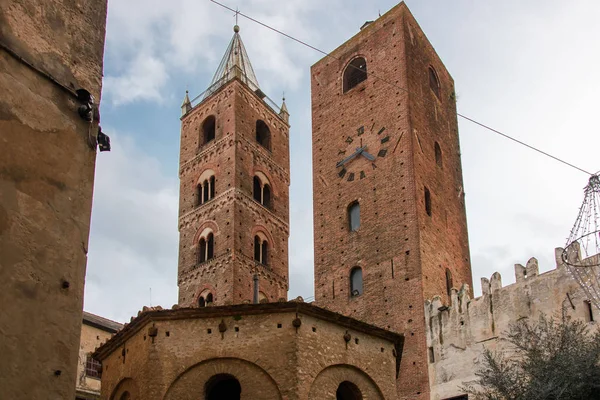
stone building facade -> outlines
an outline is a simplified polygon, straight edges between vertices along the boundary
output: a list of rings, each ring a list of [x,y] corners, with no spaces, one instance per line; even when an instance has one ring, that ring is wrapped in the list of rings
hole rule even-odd
[[[83,120],[77,112],[82,103],[76,93],[76,89],[84,88],[99,101],[101,90],[107,2],[86,0],[39,1],[35,0],[0,1],[0,301],[2,308],[0,315],[0,386],[2,399],[74,399],[82,316],[83,299],[96,153],[94,142],[98,123]]]
[[[519,264],[515,265],[516,283],[503,287],[500,273],[494,273],[490,279],[481,278],[482,296],[472,299],[469,288],[465,285],[458,290],[452,289],[452,303],[448,307],[440,296],[436,296],[426,302],[425,309],[427,324],[427,342],[429,349],[429,375],[432,400],[448,399],[461,394],[460,388],[465,382],[474,380],[483,352],[486,348],[499,351],[508,350],[507,345],[502,339],[510,324],[524,318],[536,321],[542,313],[550,317],[560,318],[565,317],[588,322],[590,329],[598,329],[597,322],[600,318],[599,311],[592,306],[582,289],[573,278],[562,259],[563,248],[556,248],[556,269],[539,274],[538,260],[531,258],[525,266]]]
[[[101,344],[109,339],[116,333],[123,328],[123,324],[83,311],[83,322],[81,328],[81,334],[77,372],[76,389],[76,400],[95,400],[99,399],[100,395],[101,363],[92,357],[92,354]]]
[[[351,393],[358,387],[365,399],[396,399],[395,382],[402,352],[402,336],[302,302],[283,302],[278,303],[191,308],[167,310],[149,310],[143,313],[97,352],[97,357],[102,360],[102,399],[136,399],[195,400],[199,398],[214,399],[312,399],[317,400],[334,398],[341,384]],[[230,390],[237,391],[237,396],[228,397]]]
[[[318,305],[405,335],[406,343],[398,386],[401,398],[429,398],[429,390],[425,316],[422,305],[426,299],[438,294],[448,303],[451,286],[472,285],[453,80],[405,4],[401,3],[375,21],[365,25],[359,33],[314,65],[311,70],[313,146],[315,276],[315,298]]]

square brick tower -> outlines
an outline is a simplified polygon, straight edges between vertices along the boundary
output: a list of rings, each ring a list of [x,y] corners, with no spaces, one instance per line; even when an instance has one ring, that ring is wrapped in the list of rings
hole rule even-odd
[[[179,304],[183,306],[201,306],[235,304],[256,301],[277,301],[281,298],[287,299],[288,280],[289,194],[289,115],[284,102],[280,108],[273,104],[260,89],[236,25],[234,36],[209,88],[199,97],[200,103],[194,106],[186,94],[182,109],[180,168],[180,200],[179,223],[180,240],[178,274]]]
[[[315,295],[317,304],[349,316],[404,334],[406,339],[398,383],[400,398],[429,398],[428,355],[425,326],[424,301],[439,294],[444,303],[451,306],[450,292],[464,284],[472,285],[454,89],[453,80],[405,4],[401,3],[375,21],[364,25],[359,33],[314,65],[311,70],[312,100],[315,249]]]

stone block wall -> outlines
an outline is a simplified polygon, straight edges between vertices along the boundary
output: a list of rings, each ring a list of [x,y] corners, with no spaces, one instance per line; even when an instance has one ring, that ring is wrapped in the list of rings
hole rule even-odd
[[[74,93],[76,89],[85,88],[100,102],[107,2],[86,0],[14,0],[0,2],[0,301],[0,351],[2,358],[0,365],[1,398],[12,399],[74,399],[75,388],[93,187],[96,151],[89,143],[89,134],[95,135],[98,127],[81,119],[77,111],[79,104]]]

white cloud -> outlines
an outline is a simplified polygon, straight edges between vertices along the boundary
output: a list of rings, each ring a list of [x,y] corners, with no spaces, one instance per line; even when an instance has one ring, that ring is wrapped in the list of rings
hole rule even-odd
[[[86,310],[122,321],[135,314],[142,306],[150,304],[150,287],[153,293],[153,303],[168,307],[177,302],[177,290],[176,281],[178,238],[177,223],[178,201],[178,178],[164,176],[159,160],[142,152],[130,136],[112,133],[112,152],[98,154],[87,275],[85,299]]]

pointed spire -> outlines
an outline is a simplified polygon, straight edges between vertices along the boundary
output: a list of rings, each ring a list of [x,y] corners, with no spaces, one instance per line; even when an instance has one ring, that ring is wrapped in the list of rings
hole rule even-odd
[[[283,97],[279,115],[287,124],[289,121],[289,112],[286,105],[285,101],[285,97]]]
[[[182,116],[183,116],[189,112],[192,108],[191,102],[189,97],[189,93],[187,89],[186,92],[185,97],[184,99],[181,107],[182,111]]]
[[[238,25],[234,25],[234,35],[228,46],[221,62],[217,70],[205,95],[207,97],[216,91],[226,83],[236,77],[246,84],[254,91],[260,90],[259,85],[244,45],[239,34],[240,29]]]

